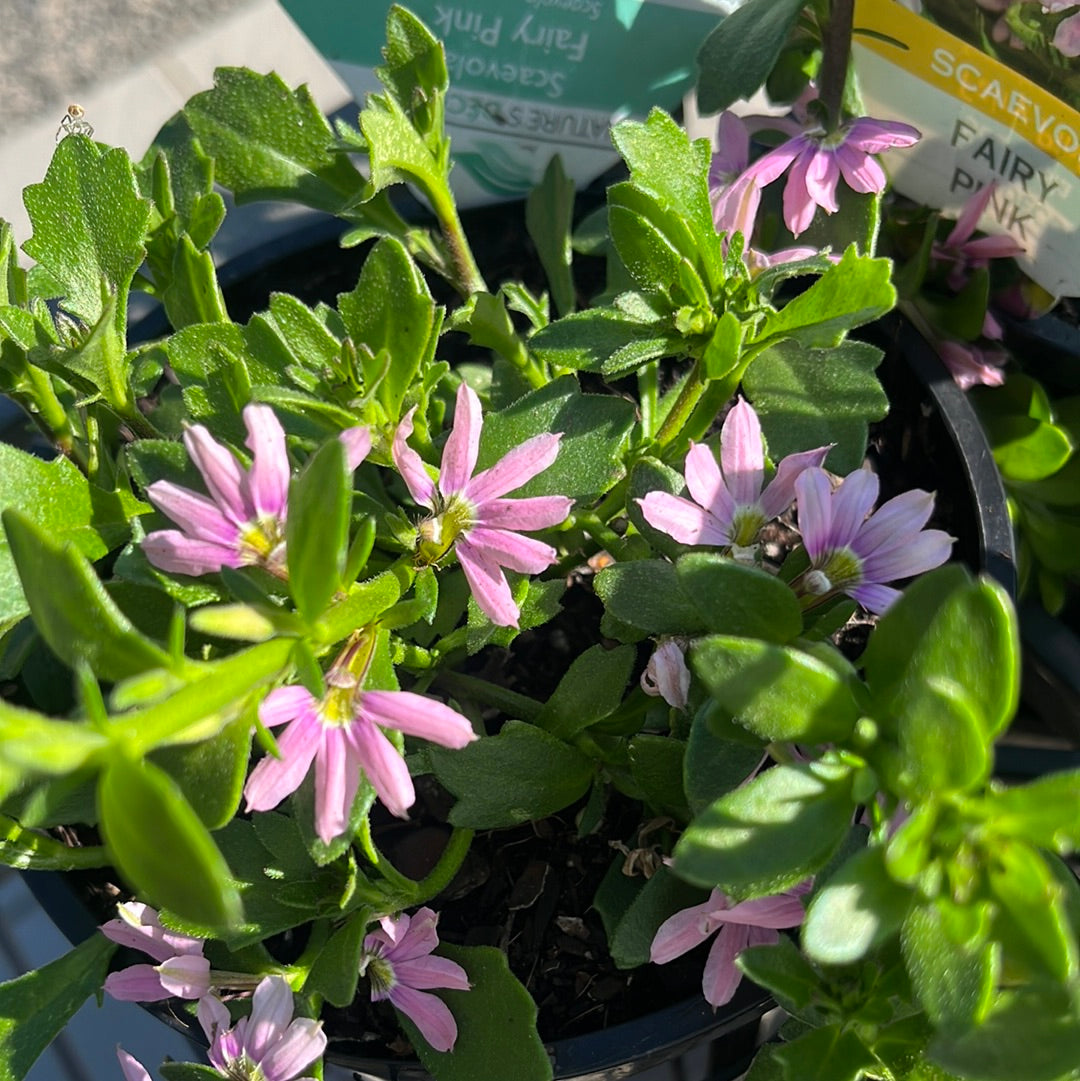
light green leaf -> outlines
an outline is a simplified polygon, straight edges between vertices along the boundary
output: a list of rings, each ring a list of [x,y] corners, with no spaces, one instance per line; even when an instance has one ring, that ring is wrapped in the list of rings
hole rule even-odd
[[[686,355],[688,343],[669,326],[653,322],[642,322],[612,308],[593,308],[586,311],[573,313],[560,319],[539,331],[530,339],[530,348],[554,367],[592,371],[615,377],[637,369],[647,361],[666,356],[677,357]]]
[[[0,813],[0,863],[19,870],[63,871],[103,867],[108,865],[108,857],[101,846],[94,845],[78,847],[71,847],[46,834],[23,828],[16,820]]]
[[[610,614],[621,621],[646,632],[665,635],[691,635],[706,630],[705,621],[693,600],[684,592],[675,566],[663,560],[635,560],[627,562],[617,562],[602,570],[596,577],[595,588]]]
[[[546,274],[556,310],[562,316],[574,310],[576,302],[575,288],[571,273],[572,252],[570,238],[574,206],[574,182],[565,175],[560,155],[555,154],[548,163],[541,183],[527,195],[525,212],[526,228],[537,249],[537,254]]]

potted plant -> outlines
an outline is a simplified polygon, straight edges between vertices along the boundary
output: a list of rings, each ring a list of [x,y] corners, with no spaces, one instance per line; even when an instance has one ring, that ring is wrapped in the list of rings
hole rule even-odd
[[[335,138],[302,90],[234,69],[186,106],[139,165],[77,133],[61,140],[45,181],[27,190],[34,270],[20,270],[8,232],[0,249],[4,385],[61,453],[49,462],[3,446],[8,573],[0,761],[5,860],[28,869],[91,870],[102,930],[49,967],[0,988],[7,1060],[18,1077],[81,999],[96,990],[187,1010],[207,1036],[211,1066],[166,1063],[168,1079],[312,1077],[340,1041],[365,1075],[422,1069],[442,1080],[498,1071],[530,1079],[642,1068],[658,1051],[632,1047],[601,1065],[558,1061],[558,1037],[701,990],[724,1029],[762,1005],[736,987],[747,973],[792,1014],[783,1043],[760,1053],[750,1076],[1055,1078],[1073,1067],[1076,884],[1057,856],[1076,845],[1074,773],[1003,791],[991,782],[993,740],[1007,727],[1018,695],[1016,622],[1005,590],[947,561],[953,545],[925,490],[897,491],[878,506],[879,476],[863,467],[868,422],[886,412],[875,346],[848,336],[892,307],[891,262],[872,253],[881,190],[858,202],[859,242],[798,252],[756,248],[761,191],[787,171],[796,230],[836,189],[806,179],[834,169],[884,185],[874,153],[918,134],[887,121],[849,120],[840,108],[851,8],[750,2],[712,46],[756,32],[764,78],[797,18],[817,24],[826,44],[818,124],[709,185],[710,152],[661,111],[614,129],[629,176],[608,189],[605,217],[578,226],[609,262],[601,294],[582,307],[570,268],[571,192],[554,161],[525,213],[552,299],[511,275],[488,284],[449,191],[450,153],[441,123],[448,77],[439,41],[402,7],[390,12],[382,91]],[[243,325],[232,322],[207,249],[222,215],[215,176],[243,195],[287,194],[343,216],[370,246],[333,306],[279,294]],[[159,296],[173,332],[132,348],[126,337],[126,298],[134,285]],[[433,226],[402,219],[386,189],[407,179],[431,207]],[[444,330],[465,335],[474,351],[445,361]],[[1016,1022],[1039,1036],[1017,1067]],[[122,1053],[127,1079],[148,1072]]]

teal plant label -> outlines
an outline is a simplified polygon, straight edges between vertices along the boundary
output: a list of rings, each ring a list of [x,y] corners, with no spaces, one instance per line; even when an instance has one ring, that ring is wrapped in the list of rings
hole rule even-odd
[[[446,102],[446,117],[456,163],[452,181],[459,200],[467,204],[522,197],[539,182],[550,159],[558,152],[569,177],[578,183],[587,182],[617,160],[609,133],[612,121],[629,115],[644,116],[653,105],[673,109],[692,83],[696,50],[731,4],[698,0],[470,0],[455,3],[414,0],[408,5],[446,45],[450,87]],[[366,93],[379,88],[373,69],[380,64],[389,0],[281,0],[284,7],[337,70],[361,103]]]

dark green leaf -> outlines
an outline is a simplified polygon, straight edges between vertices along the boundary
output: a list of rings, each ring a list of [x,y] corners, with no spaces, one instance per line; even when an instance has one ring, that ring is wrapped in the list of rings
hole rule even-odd
[[[774,575],[713,553],[695,551],[680,558],[676,564],[678,580],[685,595],[690,598],[700,613],[706,630],[727,635],[758,638],[768,642],[783,643],[796,638],[802,630],[802,616],[797,598],[789,586]]]
[[[449,820],[455,825],[481,829],[495,828],[543,818],[564,808],[584,794],[592,779],[594,764],[585,755],[533,725],[511,719],[495,737],[485,737],[458,751],[431,746],[428,753],[433,770],[439,780],[457,799]]]
[[[705,621],[692,600],[683,592],[675,566],[663,560],[636,560],[628,562],[618,562],[602,570],[596,577],[595,588],[610,614],[630,625],[654,634],[685,635],[698,633],[705,629]]]
[[[715,802],[692,822],[674,849],[677,873],[698,885],[719,887],[738,900],[787,890],[821,869],[844,840],[853,808],[850,792],[851,772],[847,765],[824,760],[806,765],[777,765]]]
[[[737,100],[752,97],[765,82],[781,53],[789,34],[805,4],[802,0],[752,0],[728,15],[704,42],[697,56],[699,72],[697,88],[700,109],[707,115],[726,108]]]
[[[845,679],[827,664],[805,652],[750,639],[722,636],[712,636],[695,640],[691,648],[691,665],[716,700],[742,725],[764,740],[794,741],[804,743],[827,743],[848,737],[861,713]]]
[[[610,650],[596,644],[576,657],[534,722],[553,735],[565,739],[607,716],[619,706],[635,659],[635,649],[627,644]]]
[[[796,1040],[773,1048],[772,1055],[782,1064],[786,1081],[858,1081],[879,1062],[853,1030],[833,1024],[812,1030]]]
[[[638,501],[651,491],[661,491],[678,496],[684,488],[683,476],[657,459],[647,457],[636,460],[631,471],[626,500],[627,517],[658,553],[673,557],[686,549],[667,534],[649,524],[643,516]]]
[[[536,1031],[536,1006],[531,996],[509,970],[504,952],[491,947],[460,947],[443,943],[437,952],[464,967],[471,985],[469,991],[442,991],[438,993],[453,1013],[458,1029],[458,1037],[452,1052],[440,1053],[429,1046],[409,1018],[399,1011],[399,1021],[425,1067],[437,1081],[473,1081],[490,1075],[493,1062],[497,1064],[501,1074],[516,1081],[552,1081],[551,1063]]]
[[[863,850],[848,860],[818,888],[808,908],[801,934],[802,946],[809,957],[824,964],[841,965],[858,961],[899,931],[911,901],[911,892],[893,881],[886,870],[881,849],[872,848]]]
[[[642,732],[631,739],[628,747],[632,775],[642,791],[645,802],[659,814],[673,816],[680,821],[687,821],[690,817],[687,799],[683,791],[683,773],[687,744],[681,740]]]
[[[572,257],[570,239],[574,205],[574,183],[565,175],[559,154],[555,154],[550,160],[540,183],[527,197],[525,210],[526,228],[537,249],[537,254],[545,271],[557,313],[565,316],[575,308],[576,296],[571,271]]]
[[[821,979],[790,938],[782,935],[776,944],[752,946],[741,951],[736,960],[737,967],[749,978],[770,992],[789,1010],[801,1010],[810,1004],[821,984]]]
[[[719,798],[741,785],[762,762],[764,752],[760,745],[724,739],[712,732],[708,719],[708,710],[699,710],[692,721],[684,767],[684,787],[690,808],[696,816]]]
[[[661,867],[637,892],[634,899],[609,936],[611,956],[619,968],[634,968],[649,960],[652,941],[663,922],[671,916],[684,909],[704,902],[708,898],[705,894],[676,877],[665,867]]]
[[[160,1065],[159,1070],[165,1081],[220,1081],[221,1074],[211,1067],[194,1063],[167,1061]]]
[[[331,935],[312,966],[304,987],[305,993],[320,995],[333,1006],[344,1008],[352,1003],[356,993],[359,976],[360,957],[367,928],[373,914],[370,909],[363,908],[351,916],[345,924]]]
[[[883,356],[878,348],[862,342],[844,341],[838,347],[826,350],[804,348],[796,340],[777,343],[755,358],[745,373],[743,386],[758,413],[773,461],[779,461],[783,456],[834,443],[828,457],[829,469],[843,476],[859,468],[865,454],[868,422],[882,419],[888,411],[888,400],[874,372]]]
[[[102,832],[109,852],[125,879],[141,894],[157,906],[167,908],[181,918],[224,929],[237,924],[242,916],[240,897],[223,856],[176,783],[151,762],[135,762],[117,758],[103,774],[99,789],[99,806]]]
[[[8,815],[0,815],[0,863],[21,870],[64,871],[108,866],[108,858],[101,846],[93,845],[77,847],[69,846],[51,836],[25,828]]]
[[[117,947],[100,934],[94,934],[58,960],[0,985],[0,1081],[22,1081],[34,1062],[89,997],[99,991],[105,979],[109,960]]]
[[[553,367],[586,370],[614,377],[633,371],[648,361],[665,356],[677,357],[686,355],[687,343],[668,326],[652,322],[642,322],[612,308],[592,308],[587,311],[574,313],[556,321],[538,332],[530,339],[530,348]]]

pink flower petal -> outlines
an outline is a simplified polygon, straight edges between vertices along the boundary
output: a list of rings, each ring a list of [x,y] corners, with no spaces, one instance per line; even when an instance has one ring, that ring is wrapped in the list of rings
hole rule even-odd
[[[219,571],[224,567],[237,568],[245,564],[238,550],[211,542],[194,540],[177,530],[164,530],[150,533],[140,542],[140,547],[152,565],[169,573],[196,576]]]
[[[247,503],[253,508],[256,517],[284,518],[287,506],[289,482],[291,471],[285,444],[285,432],[270,406],[252,403],[243,408],[243,417],[248,434],[246,444],[252,452],[252,466],[244,478],[243,490],[247,493]]]
[[[302,686],[297,684],[277,688],[268,693],[259,706],[259,719],[264,726],[272,728],[307,714],[314,717],[316,710],[315,698]]]
[[[686,665],[682,648],[675,641],[669,640],[660,644],[653,653],[641,678],[641,686],[647,694],[658,695],[671,706],[678,709],[685,709],[688,701],[688,694],[691,682],[691,674]]]
[[[553,464],[557,457],[562,433],[544,433],[533,437],[511,450],[490,468],[479,473],[468,482],[463,491],[464,496],[482,510],[482,505],[489,500],[502,496],[517,489]]]
[[[567,497],[555,495],[522,498],[516,499],[498,498],[485,501],[476,511],[475,525],[526,531],[543,529],[559,525],[566,519],[574,501]]]
[[[553,547],[538,540],[505,530],[476,527],[469,530],[467,535],[470,546],[475,550],[481,550],[499,565],[518,572],[529,574],[541,573],[557,561],[557,552]]]
[[[914,489],[899,495],[883,504],[861,528],[851,544],[853,552],[862,558],[892,543],[906,544],[910,535],[916,533],[923,528],[933,512],[935,495],[920,489]]]
[[[784,513],[791,505],[795,497],[795,479],[806,469],[822,466],[831,448],[831,444],[811,450],[786,456],[780,461],[775,475],[762,492],[759,503],[762,512],[767,519],[773,519]]]
[[[968,258],[974,261],[984,262],[991,259],[1013,257],[1023,254],[1026,249],[1007,234],[996,234],[969,240],[964,244],[963,249]]]
[[[477,604],[487,617],[498,626],[517,627],[520,614],[503,571],[483,550],[473,547],[465,536],[456,542],[455,552]]]
[[[396,973],[398,964],[429,955],[440,944],[437,930],[438,914],[426,906],[419,909],[411,917],[405,913],[400,913],[396,918],[384,920],[382,925],[386,940],[390,947],[382,955],[392,962]],[[373,937],[379,937],[378,933]]]
[[[379,725],[396,729],[408,735],[426,739],[445,747],[460,749],[478,738],[467,718],[443,703],[412,692],[371,690],[363,692],[360,709]]]
[[[705,999],[716,1008],[730,1001],[742,979],[742,973],[735,967],[735,959],[738,953],[749,944],[749,928],[736,925],[721,927],[709,952],[702,978],[702,989]]]
[[[742,118],[729,110],[724,110],[719,117],[717,127],[717,152],[714,154],[710,168],[710,178],[715,170],[718,175],[731,176],[741,173],[747,166],[749,158],[749,134]]]
[[[117,1055],[124,1081],[152,1081],[151,1076],[143,1065],[130,1054],[117,1045]]]
[[[356,426],[340,432],[339,438],[345,447],[347,468],[350,472],[354,471],[367,456],[371,447],[371,437],[370,430],[363,426]]]
[[[322,1029],[322,1022],[307,1018],[297,1018],[290,1024],[285,1032],[267,1052],[259,1063],[266,1081],[290,1081],[323,1054],[327,1045],[327,1039]]]
[[[725,534],[729,533],[736,509],[736,502],[709,447],[704,444],[692,444],[686,456],[684,469],[687,488],[693,500],[715,518],[720,528]]]
[[[450,1010],[442,1000],[432,994],[397,985],[389,993],[390,1002],[414,1023],[425,1041],[436,1051],[447,1052],[452,1049],[457,1038],[457,1025]]]
[[[839,208],[836,193],[840,172],[835,151],[819,148],[808,161],[805,174],[805,187],[811,198],[828,213],[835,213]]]
[[[164,988],[160,976],[155,967],[148,964],[135,964],[119,972],[108,974],[104,984],[104,990],[114,998],[121,1001],[151,1002],[160,1001],[172,997],[172,993]]]
[[[752,178],[763,188],[780,177],[796,160],[812,151],[814,145],[805,134],[800,134],[788,140],[765,154],[746,170],[744,177]]]
[[[439,489],[445,498],[462,491],[471,477],[477,460],[482,425],[481,406],[478,395],[463,381],[458,387],[453,428],[445,444],[441,461],[439,481]]]
[[[900,590],[880,584],[873,583],[858,585],[847,590],[848,594],[862,606],[869,611],[879,615],[884,613],[901,595]]]
[[[360,717],[347,728],[348,739],[364,772],[384,806],[397,817],[407,818],[409,809],[415,801],[415,791],[406,765],[401,755],[385,735],[367,717]],[[348,806],[341,824],[332,836],[342,833],[347,823]]]
[[[391,454],[396,467],[406,484],[415,502],[433,510],[435,506],[435,485],[427,471],[423,461],[418,453],[408,446],[407,441],[413,430],[412,419],[416,406],[408,411],[399,424],[394,436]]]
[[[724,923],[750,925],[763,928],[787,928],[801,925],[805,916],[805,911],[799,898],[786,893],[745,901],[732,906],[718,916]]]
[[[211,499],[168,481],[156,481],[146,487],[146,494],[152,503],[182,529],[191,539],[210,542],[228,550],[238,550],[241,531],[237,525],[228,519]]]
[[[796,237],[808,227],[813,218],[816,208],[816,204],[808,188],[806,174],[812,156],[808,153],[795,161],[789,174],[783,193],[783,217],[788,228]]]
[[[394,974],[406,986],[420,990],[438,988],[466,991],[471,988],[466,972],[461,966],[447,958],[430,955],[410,960],[394,962]]]
[[[954,539],[942,530],[925,530],[908,538],[905,544],[870,553],[863,560],[863,576],[866,581],[884,583],[919,575],[946,562],[951,555]]]
[[[764,455],[760,425],[755,410],[740,396],[734,407],[729,411],[722,428],[720,441],[722,470],[725,484],[737,506],[753,505],[757,502],[764,476]]]
[[[171,995],[188,999],[197,999],[208,993],[210,986],[210,962],[202,956],[187,954],[177,956],[167,960],[157,967],[161,985]]]
[[[214,994],[209,994],[202,997],[199,1001],[197,1009],[197,1017],[208,1042],[212,1044],[231,1027],[231,1017],[228,1009]]]
[[[657,964],[664,964],[688,952],[706,940],[713,931],[708,918],[717,906],[718,891],[714,891],[707,902],[677,912],[662,923],[653,939],[650,950],[650,960]]]
[[[277,741],[281,759],[267,755],[255,766],[245,785],[246,811],[269,811],[298,788],[311,766],[323,737],[322,724],[313,714],[298,716],[284,731]]]
[[[805,548],[811,560],[817,560],[831,543],[832,523],[832,488],[827,474],[821,468],[807,468],[794,480],[798,510],[798,524]]]
[[[832,526],[828,547],[841,548],[849,545],[873,508],[879,489],[879,482],[876,474],[869,470],[861,468],[846,476],[832,495]]]
[[[321,742],[315,756],[315,825],[317,834],[323,842],[328,844],[347,830],[353,802],[359,787],[361,765],[367,773],[362,736],[368,731],[374,731],[373,726],[359,719],[343,727],[323,726]],[[369,778],[378,790],[375,780],[369,773]]]
[[[1053,40],[1054,47],[1064,56],[1071,59],[1080,56],[1080,12],[1065,18],[1056,28]]]
[[[863,117],[855,120],[847,125],[845,141],[868,153],[876,154],[892,148],[904,148],[912,145],[921,138],[921,134],[917,128],[900,122],[879,120],[873,118]]]
[[[954,226],[945,240],[946,247],[956,247],[969,240],[977,228],[978,222],[985,211],[996,188],[995,182],[983,186],[965,201]]]
[[[257,1062],[261,1061],[271,1045],[281,1039],[289,1025],[293,1015],[293,994],[289,985],[283,977],[268,977],[260,981],[253,995],[251,1012],[245,1035],[244,1043],[250,1057]],[[306,1066],[306,1061],[299,1068]]]
[[[855,191],[861,193],[879,193],[885,190],[887,181],[884,171],[873,157],[853,146],[845,144],[835,150],[835,160],[846,183]]]
[[[697,545],[706,544],[723,546],[731,543],[730,522],[726,525],[708,511],[687,499],[664,492],[653,491],[637,501],[648,524],[670,536],[680,543]]]
[[[244,499],[244,471],[234,455],[225,447],[217,442],[203,425],[194,425],[185,430],[183,440],[190,457],[201,473],[211,496],[222,512],[238,526],[242,526],[253,517],[253,509]]]

